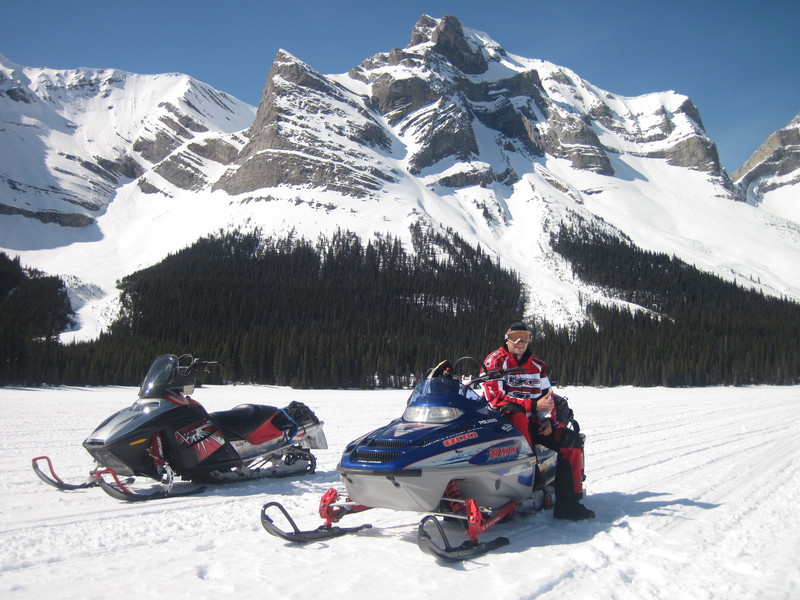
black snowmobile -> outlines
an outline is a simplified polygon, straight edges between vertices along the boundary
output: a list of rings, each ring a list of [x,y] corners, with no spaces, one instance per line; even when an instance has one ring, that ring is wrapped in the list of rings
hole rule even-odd
[[[139,390],[138,398],[132,405],[113,414],[97,427],[82,444],[98,463],[85,482],[76,484],[66,483],[56,475],[50,457],[42,456],[32,459],[33,469],[43,481],[61,490],[71,490],[98,486],[115,498],[128,501],[147,500],[194,494],[204,491],[204,486],[180,492],[172,490],[175,477],[199,483],[227,483],[266,477],[276,477],[314,473],[317,461],[309,450],[328,448],[322,423],[308,407],[297,401],[283,408],[245,403],[228,410],[208,413],[202,405],[189,396],[195,389],[196,373],[219,363],[196,359],[189,355],[178,356],[167,354],[154,358]],[[141,476],[160,482],[159,489],[146,493],[135,492],[131,487],[135,477]],[[47,463],[47,473],[41,466]]]

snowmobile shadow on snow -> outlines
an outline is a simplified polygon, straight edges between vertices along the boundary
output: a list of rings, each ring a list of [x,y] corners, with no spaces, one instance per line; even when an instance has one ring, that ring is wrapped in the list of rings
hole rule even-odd
[[[669,508],[677,505],[687,507],[694,507],[702,509],[713,509],[721,505],[711,503],[694,501],[686,498],[676,498],[669,492],[642,491],[635,494],[627,494],[615,492],[608,492],[592,495],[592,502],[599,504],[598,516],[599,522],[603,523],[602,515],[608,515],[605,521],[610,523],[624,517],[638,517],[648,514],[659,514],[662,510],[665,517],[673,517],[673,511]],[[654,498],[663,498],[658,501]]]
[[[612,492],[593,494],[590,497],[597,516],[594,520],[581,522],[557,521],[543,515],[535,515],[531,518],[515,519],[503,525],[514,532],[513,543],[498,552],[511,552],[522,551],[536,547],[544,547],[557,544],[561,545],[582,543],[590,540],[600,533],[618,526],[621,520],[641,517],[645,515],[661,515],[667,518],[674,518],[676,506],[687,507],[695,507],[705,510],[716,508],[718,504],[698,502],[684,498],[676,498],[667,492],[657,492],[643,491],[635,494]]]
[[[315,473],[255,478],[226,482],[216,482],[198,487],[196,483],[189,481],[174,481],[172,488],[172,494],[161,498],[195,495],[199,498],[241,498],[266,495],[280,497],[293,497],[299,494],[318,494],[327,489],[335,479],[330,471],[316,471]],[[162,484],[158,482],[147,482],[136,479],[136,494],[147,497],[152,496],[154,500],[162,489]],[[182,492],[191,490],[198,490],[192,494]]]
[[[312,473],[306,473],[301,476],[291,476],[262,478],[239,481],[232,485],[212,485],[205,487],[201,497],[243,497],[267,494],[271,497],[294,497],[304,494],[318,494],[327,489],[338,480],[338,473],[334,470],[316,470]]]

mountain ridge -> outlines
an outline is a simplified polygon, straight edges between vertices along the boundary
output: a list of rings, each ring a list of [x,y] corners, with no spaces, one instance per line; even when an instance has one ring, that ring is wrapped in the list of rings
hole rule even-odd
[[[800,113],[783,128],[772,133],[741,167],[733,173],[732,178],[740,193],[748,202],[760,206],[776,215],[800,223],[800,203],[797,199],[800,188]]]
[[[91,226],[104,211],[118,189],[127,182],[140,178],[140,187],[147,188],[147,170],[159,172],[180,187],[182,183],[175,168],[169,169],[193,143],[197,154],[221,161],[225,152],[214,152],[208,135],[239,132],[247,122],[245,104],[183,74],[139,75],[112,69],[77,69],[69,71],[20,67],[0,55],[0,95],[17,104],[28,105],[17,123],[4,114],[4,134],[12,135],[11,127],[36,129],[38,136],[15,136],[15,144],[5,143],[1,184],[4,192],[1,201],[5,214],[24,214],[22,205],[39,203],[39,209],[26,216],[67,226]],[[20,172],[21,162],[10,155],[11,147],[15,153],[23,152],[27,161],[44,164],[50,180],[47,185],[25,183],[25,174]]]
[[[93,220],[88,227],[67,229],[46,221],[35,224],[22,212],[0,215],[4,247],[39,269],[76,278],[73,291],[90,284],[103,291],[84,301],[81,336],[96,334],[114,313],[114,281],[217,229],[257,226],[273,234],[299,233],[310,238],[341,226],[367,238],[385,230],[407,241],[409,226],[451,227],[522,275],[531,290],[531,310],[561,324],[583,320],[582,305],[586,297],[614,302],[601,291],[574,279],[567,263],[552,250],[548,237],[563,222],[583,218],[650,250],[672,254],[726,279],[742,281],[769,294],[800,299],[800,282],[793,266],[800,262],[800,228],[796,222],[747,202],[721,167],[714,143],[704,132],[699,112],[688,97],[670,91],[629,98],[603,91],[562,66],[510,54],[486,34],[462,25],[455,17],[420,17],[407,46],[371,56],[345,74],[322,75],[283,49],[275,57],[257,110],[197,82],[205,94],[160,96],[156,120],[147,122],[147,135],[127,140],[126,150],[143,172],[120,178],[110,195],[95,194],[97,209],[82,211]],[[25,89],[0,78],[1,107],[17,106]],[[224,121],[226,103],[240,119]],[[0,205],[8,205],[14,190],[8,186]],[[17,226],[27,231],[24,236],[12,233]],[[199,123],[207,132],[192,131]]]

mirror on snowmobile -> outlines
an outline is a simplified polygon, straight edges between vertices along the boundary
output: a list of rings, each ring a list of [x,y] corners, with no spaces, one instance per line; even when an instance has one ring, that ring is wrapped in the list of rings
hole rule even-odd
[[[428,373],[427,379],[442,378],[452,379],[453,375],[453,369],[451,363],[447,360],[442,361]]]

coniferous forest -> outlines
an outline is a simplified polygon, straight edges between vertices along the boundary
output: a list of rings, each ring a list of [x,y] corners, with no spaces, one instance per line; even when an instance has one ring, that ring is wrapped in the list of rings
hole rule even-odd
[[[556,330],[544,323],[540,331],[541,350],[553,365],[553,379],[587,385],[686,386],[768,384],[794,384],[800,381],[800,304],[767,296],[702,272],[682,261],[668,255],[643,251],[632,244],[584,225],[579,229],[563,226],[551,239],[551,246],[571,263],[574,277],[602,288],[622,302],[619,307],[610,307],[593,302],[585,306],[589,321],[570,330]],[[631,310],[631,302],[647,310]]]
[[[118,282],[122,308],[119,318],[93,342],[59,344],[58,333],[70,325],[71,313],[64,284],[58,278],[31,271],[0,253],[0,384],[137,385],[155,355],[189,353],[224,365],[216,380],[283,385],[302,388],[383,387],[407,386],[441,360],[469,356],[481,359],[500,344],[506,325],[526,314],[528,293],[520,278],[451,231],[432,233],[415,226],[412,230],[413,252],[406,252],[398,239],[380,235],[365,243],[354,234],[340,231],[312,242],[292,235],[284,239],[265,238],[259,233],[218,233]],[[586,303],[586,322],[576,327],[554,327],[543,314],[526,319],[535,329],[533,351],[547,361],[553,381],[559,385],[704,386],[800,383],[800,304],[763,295],[704,273],[672,257],[642,251],[631,244],[583,225],[579,228],[563,227],[551,240],[552,248],[571,263],[574,276],[620,300],[617,305]]]
[[[451,232],[429,234],[416,227],[413,232],[414,253],[406,253],[399,240],[381,236],[365,244],[354,235],[342,231],[314,243],[301,239],[262,239],[259,233],[228,233],[200,240],[196,244],[118,282],[122,307],[120,318],[95,341],[62,346],[49,339],[28,340],[26,355],[16,360],[16,371],[4,373],[3,383],[104,384],[138,385],[153,357],[161,353],[188,354],[222,362],[226,380],[319,388],[406,386],[412,379],[455,352],[481,354],[498,345],[506,326],[524,311],[525,292],[519,277],[498,267],[492,259]]]

